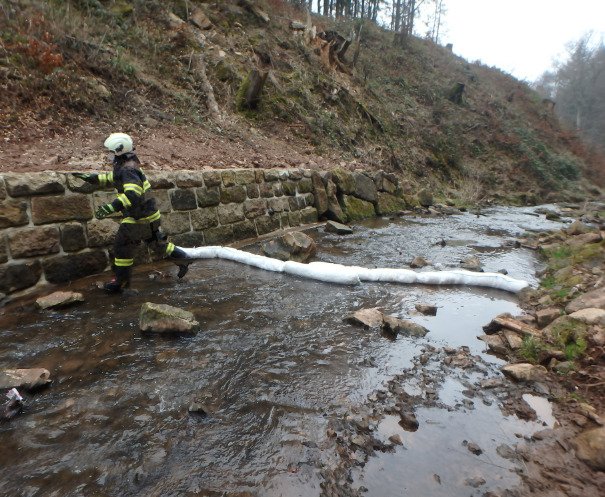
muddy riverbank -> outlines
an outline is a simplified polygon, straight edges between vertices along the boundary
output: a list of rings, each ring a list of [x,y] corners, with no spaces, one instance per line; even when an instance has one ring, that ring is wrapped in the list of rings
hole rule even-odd
[[[123,296],[104,296],[95,288],[95,278],[78,281],[70,289],[84,292],[86,303],[60,311],[38,311],[26,302],[9,305],[0,311],[0,367],[43,367],[51,371],[53,383],[49,388],[27,396],[25,413],[0,427],[2,476],[0,491],[20,495],[309,495],[522,495],[531,461],[519,456],[522,444],[533,444],[537,434],[553,425],[547,402],[558,394],[556,389],[509,383],[498,371],[506,361],[488,353],[484,342],[477,340],[483,326],[500,313],[522,314],[517,297],[500,291],[462,287],[428,287],[370,283],[352,287],[335,286],[262,271],[227,261],[209,260],[194,264],[185,280],[176,280],[174,267],[166,264],[137,269],[132,290]],[[568,221],[551,221],[531,208],[495,208],[478,215],[465,213],[456,216],[387,218],[362,222],[346,237],[315,231],[319,260],[371,267],[405,267],[415,256],[423,256],[437,268],[457,267],[468,256],[477,256],[486,271],[505,271],[538,287],[537,272],[545,268],[534,250],[515,246],[514,240],[527,234],[559,229]],[[196,336],[172,338],[143,336],[138,330],[138,311],[145,301],[170,304],[192,311],[200,325]],[[395,339],[351,325],[342,319],[357,309],[378,307],[386,314],[416,322],[430,330],[424,338],[401,335]],[[437,305],[437,316],[425,316],[414,311],[417,303]],[[187,409],[195,400],[205,405],[208,416],[191,415]],[[537,414],[523,398],[528,393],[530,402],[541,403]]]

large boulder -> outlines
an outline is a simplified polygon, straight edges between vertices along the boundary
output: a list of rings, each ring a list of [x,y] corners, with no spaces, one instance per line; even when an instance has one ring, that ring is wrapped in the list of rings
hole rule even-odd
[[[348,171],[341,168],[338,168],[332,171],[332,179],[334,183],[337,187],[338,193],[349,195],[354,194],[356,187],[356,183],[352,173]]]
[[[587,308],[575,312],[569,315],[570,318],[575,319],[589,325],[600,325],[605,326],[605,310],[597,308]]]
[[[353,230],[349,226],[333,221],[328,221],[325,226],[325,232],[334,233],[340,235],[352,234]]]
[[[373,203],[363,200],[351,195],[342,195],[342,207],[347,216],[350,221],[354,221],[374,217],[376,214]]]
[[[347,222],[347,216],[343,211],[338,200],[337,193],[337,188],[334,182],[328,179],[326,183],[326,193],[328,202],[328,206],[327,211],[325,214],[328,219],[342,223]]]
[[[315,207],[317,211],[319,217],[323,216],[328,210],[329,205],[328,201],[328,197],[325,186],[320,174],[316,171],[313,171],[311,178],[313,186],[313,192],[315,203]]]
[[[417,197],[418,203],[422,206],[426,208],[431,206],[434,202],[432,192],[426,188],[419,191],[418,190]]]
[[[384,215],[396,213],[406,209],[407,207],[405,200],[389,193],[383,192],[379,192],[377,195],[378,199],[376,205],[376,210],[379,215]]]
[[[50,383],[50,373],[47,369],[41,368],[36,368],[32,369],[9,369],[0,371],[0,390],[4,390],[14,388],[23,388],[27,390],[33,390],[44,386]]]
[[[262,251],[266,256],[286,261],[290,260],[298,262],[306,262],[316,254],[317,248],[315,241],[309,236],[301,232],[290,232],[276,239],[267,242],[262,245]]]
[[[163,333],[167,332],[186,333],[194,333],[194,327],[199,324],[195,319],[193,313],[179,308],[164,304],[158,304],[147,302],[142,305],[140,315],[140,327],[141,331]]]
[[[577,457],[594,469],[598,471],[605,471],[605,427],[599,427],[601,428],[592,429],[584,432],[574,439],[573,442]]]
[[[376,186],[373,180],[369,177],[362,173],[357,172],[353,174],[355,182],[355,196],[369,202],[375,203],[377,200],[377,191]]]

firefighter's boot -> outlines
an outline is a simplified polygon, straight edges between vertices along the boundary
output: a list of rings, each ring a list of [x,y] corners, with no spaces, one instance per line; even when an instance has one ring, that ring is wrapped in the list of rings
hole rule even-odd
[[[114,278],[110,281],[104,284],[104,290],[109,293],[119,293],[130,286],[130,281],[131,267],[114,267]]]

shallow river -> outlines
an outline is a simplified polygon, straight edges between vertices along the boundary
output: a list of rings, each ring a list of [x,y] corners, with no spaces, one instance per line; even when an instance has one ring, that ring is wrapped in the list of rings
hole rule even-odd
[[[264,271],[227,261],[211,260],[196,262],[183,280],[174,279],[175,267],[164,263],[136,271],[132,290],[121,296],[107,296],[92,286],[95,278],[76,282],[71,289],[84,291],[87,302],[64,311],[38,311],[29,306],[9,306],[0,310],[0,369],[16,367],[46,367],[55,381],[50,387],[27,397],[27,411],[9,423],[0,424],[0,495],[54,496],[205,495],[319,496],[319,465],[334,457],[326,447],[327,420],[343,415],[365,401],[369,393],[409,365],[427,343],[440,347],[465,345],[497,366],[500,360],[484,354],[480,327],[501,312],[520,313],[514,294],[480,288],[408,286],[365,282],[355,287],[332,285]],[[368,496],[415,495],[478,495],[490,488],[505,488],[519,482],[509,463],[494,452],[500,442],[514,443],[516,433],[531,433],[542,426],[504,417],[496,405],[479,405],[473,410],[419,409],[420,429],[415,433],[404,432],[387,416],[377,429],[386,436],[399,432],[405,444],[394,453],[380,454],[354,473],[354,486],[366,486]],[[532,215],[532,209],[496,208],[479,217],[469,214],[438,218],[375,219],[356,225],[354,234],[345,237],[310,231],[318,243],[318,260],[376,267],[405,267],[414,256],[422,255],[441,268],[457,267],[462,258],[477,254],[487,271],[508,270],[509,275],[536,283],[537,258],[530,250],[503,247],[522,232],[554,229],[561,225]],[[166,303],[193,311],[201,327],[196,336],[172,338],[142,335],[138,329],[138,310],[144,301]],[[401,337],[393,341],[343,322],[343,317],[360,308],[378,306],[386,313],[411,318],[431,330],[423,340]],[[444,383],[438,393],[442,402],[454,405],[464,387],[453,379]],[[479,459],[460,446],[460,440],[473,438],[486,450]],[[436,317],[419,316],[412,312],[417,302],[438,305]],[[197,398],[207,406],[211,414],[204,418],[187,413],[189,404]],[[463,481],[479,472],[488,481],[479,489],[469,488]]]

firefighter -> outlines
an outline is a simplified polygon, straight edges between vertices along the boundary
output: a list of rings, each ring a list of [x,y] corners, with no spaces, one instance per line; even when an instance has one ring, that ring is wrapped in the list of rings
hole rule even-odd
[[[112,266],[115,277],[103,286],[106,291],[112,293],[119,292],[129,287],[135,247],[142,241],[150,245],[155,252],[175,260],[180,267],[179,278],[186,273],[187,264],[179,265],[178,261],[187,257],[184,251],[167,241],[167,236],[160,230],[160,213],[156,206],[155,200],[150,196],[150,184],[140,167],[140,161],[134,151],[133,140],[127,133],[112,133],[104,142],[105,148],[109,150],[114,171],[107,173],[72,173],[72,175],[102,188],[113,186],[118,192],[117,197],[112,202],[101,205],[95,212],[96,219],[102,219],[116,212],[120,212],[123,217],[114,242],[114,258]]]

